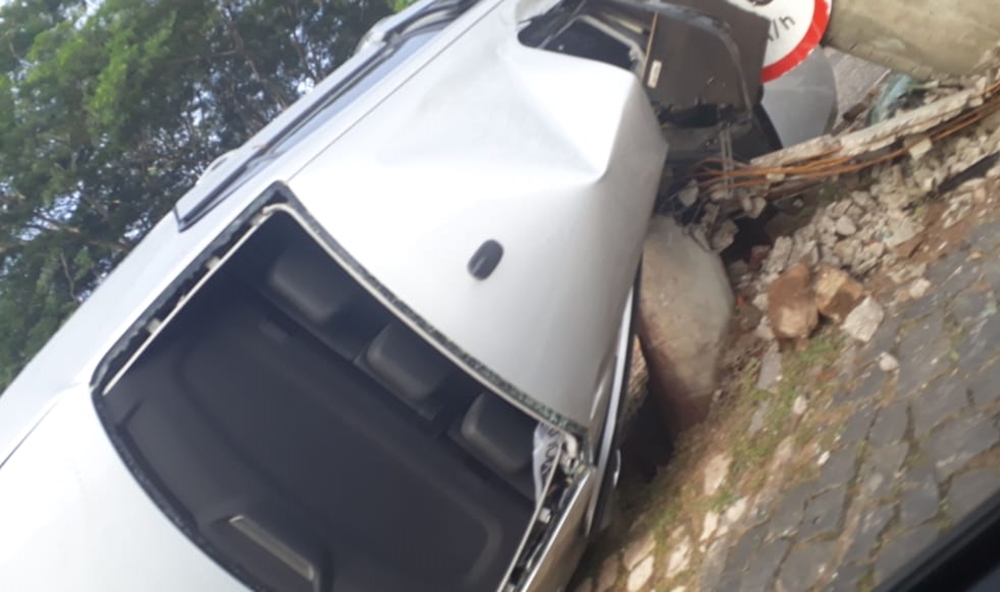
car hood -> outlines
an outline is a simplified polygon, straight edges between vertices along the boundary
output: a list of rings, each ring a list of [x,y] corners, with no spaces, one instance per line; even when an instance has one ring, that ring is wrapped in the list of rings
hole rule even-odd
[[[111,445],[95,412],[87,389],[83,386],[61,393],[1,467],[0,486],[0,590],[69,590],[106,592],[144,590],[246,590],[238,582],[189,541],[143,491]]]

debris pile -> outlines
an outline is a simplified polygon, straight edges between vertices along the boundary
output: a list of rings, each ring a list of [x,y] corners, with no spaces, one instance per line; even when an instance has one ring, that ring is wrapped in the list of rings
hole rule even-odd
[[[713,176],[700,184],[702,198],[724,211],[744,210],[741,215],[754,217],[770,206],[768,225],[773,244],[754,246],[747,257],[729,264],[728,271],[736,291],[764,314],[755,333],[767,341],[808,339],[823,318],[840,326],[845,333],[862,342],[870,341],[885,315],[884,306],[891,304],[884,295],[873,298],[872,284],[898,290],[889,300],[921,299],[932,286],[923,276],[927,267],[916,255],[931,225],[938,233],[952,228],[987,200],[990,187],[1000,176],[1000,85],[995,74],[979,79],[971,89],[946,92],[938,87],[924,94],[935,101],[861,131],[825,138],[766,156],[735,170],[729,202],[719,198],[721,179]],[[731,244],[732,228],[713,221],[692,232],[709,236],[712,247]]]

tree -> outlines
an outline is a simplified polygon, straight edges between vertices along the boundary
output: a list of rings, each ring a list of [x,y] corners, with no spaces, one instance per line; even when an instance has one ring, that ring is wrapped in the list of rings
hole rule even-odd
[[[110,270],[192,184],[209,161],[241,143],[349,56],[365,30],[391,10],[385,0],[106,0],[96,5],[83,0],[16,0],[0,8],[0,387],[6,384]]]

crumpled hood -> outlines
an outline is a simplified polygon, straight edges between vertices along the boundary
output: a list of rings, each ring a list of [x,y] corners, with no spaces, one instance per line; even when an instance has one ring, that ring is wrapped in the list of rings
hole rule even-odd
[[[225,591],[246,589],[192,543],[178,529],[142,490],[114,449],[98,419],[85,386],[60,394],[54,405],[0,468],[0,581],[0,590],[37,591],[111,592],[199,590]]]

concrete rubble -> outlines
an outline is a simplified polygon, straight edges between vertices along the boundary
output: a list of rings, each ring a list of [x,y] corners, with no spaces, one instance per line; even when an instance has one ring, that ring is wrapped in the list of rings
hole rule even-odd
[[[816,305],[816,298],[813,290],[810,270],[806,265],[798,264],[784,272],[767,286],[768,302],[769,303],[767,313],[774,336],[783,339],[806,339],[818,325],[819,315]]]

